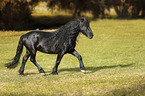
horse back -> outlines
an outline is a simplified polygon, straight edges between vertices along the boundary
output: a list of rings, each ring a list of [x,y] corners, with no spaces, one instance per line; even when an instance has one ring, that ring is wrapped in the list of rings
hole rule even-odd
[[[58,54],[58,53],[63,51],[67,53],[73,50],[74,50],[75,45],[76,43],[75,44],[76,39],[73,39],[66,35],[65,37],[62,33],[61,34],[57,32],[59,31],[52,32],[36,31],[32,31],[23,35],[23,39],[25,47],[31,50],[35,50],[33,49],[40,51],[44,53],[53,54]]]
[[[23,40],[23,42],[26,48],[31,47],[30,46],[36,49],[41,45],[44,47],[48,47],[46,45],[50,42],[48,41],[52,41],[49,39],[53,36],[53,32],[38,31],[32,31],[27,33],[23,35],[22,34]],[[30,49],[32,48],[28,48]]]

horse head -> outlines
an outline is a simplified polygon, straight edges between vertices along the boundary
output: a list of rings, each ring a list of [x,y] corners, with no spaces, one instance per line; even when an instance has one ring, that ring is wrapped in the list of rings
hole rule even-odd
[[[93,37],[93,33],[91,29],[87,18],[81,17],[80,19],[79,17],[80,23],[80,32],[81,32],[87,37],[90,39],[94,38]]]

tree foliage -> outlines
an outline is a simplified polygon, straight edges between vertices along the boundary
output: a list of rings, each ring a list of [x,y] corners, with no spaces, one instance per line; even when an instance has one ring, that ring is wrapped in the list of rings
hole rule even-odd
[[[104,17],[104,11],[105,9],[109,10],[109,8],[114,8],[118,17],[122,17],[126,18],[130,17],[135,18],[139,17],[140,14],[138,13],[141,13],[141,17],[145,17],[145,0],[46,0],[49,1],[49,7],[53,7],[56,6],[63,9],[72,9],[73,16],[80,16],[81,12],[91,11],[93,15],[95,18],[99,16],[101,13]]]
[[[18,29],[26,29],[24,28],[28,27],[27,22],[31,21],[30,20],[31,14],[31,7],[28,6],[32,6],[34,5],[39,1],[37,0],[0,0],[0,21],[1,29],[7,29],[5,30],[9,29],[13,30]]]
[[[128,17],[135,18],[139,17],[140,14],[138,13],[141,13],[141,17],[145,17],[145,0],[109,0],[109,1],[111,5],[115,10],[117,15],[119,16],[117,17],[124,17],[124,18]]]
[[[105,4],[105,0],[48,0],[49,2],[49,7],[54,7],[56,6],[63,9],[68,9],[72,10],[72,16],[80,16],[81,14],[81,12],[91,11],[93,15],[95,18],[99,16],[99,14],[103,13],[102,14],[104,15]]]
[[[33,8],[33,7],[37,5],[39,1],[44,1],[48,3],[48,7],[51,8],[52,8],[56,7],[61,9],[70,10],[72,14],[73,17],[80,17],[82,14],[82,12],[91,12],[94,17],[94,18],[98,18],[100,15],[104,17],[105,16],[104,12],[106,11],[104,10],[108,10],[112,8],[114,9],[118,17],[129,18],[136,18],[140,17],[145,18],[145,0],[0,0],[0,29],[13,29],[11,30],[19,29],[23,29],[28,28],[31,21],[31,12]]]

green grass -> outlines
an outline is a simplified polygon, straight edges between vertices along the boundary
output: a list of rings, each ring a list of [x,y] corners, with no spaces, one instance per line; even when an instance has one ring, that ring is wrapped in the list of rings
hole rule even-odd
[[[18,96],[16,95],[25,96],[54,96],[58,95],[67,96],[81,96],[85,95],[90,96],[96,95],[111,96],[141,96],[145,95],[145,51],[145,24],[144,20],[140,19],[136,20],[110,20],[106,19],[102,20],[92,21],[90,25],[94,33],[94,39],[90,40],[81,34],[78,38],[77,46],[76,48],[78,52],[82,55],[85,66],[86,66],[87,72],[86,74],[80,72],[78,60],[74,57],[68,54],[64,56],[58,70],[60,74],[55,76],[50,74],[55,63],[56,55],[50,55],[38,52],[37,55],[37,60],[39,64],[43,67],[46,72],[47,76],[41,76],[35,66],[29,61],[28,61],[26,65],[25,72],[26,76],[19,76],[18,71],[21,64],[22,58],[21,59],[18,67],[14,69],[10,70],[4,67],[4,64],[9,61],[6,60],[12,59],[15,54],[16,49],[19,38],[23,34],[27,31],[23,31],[19,32],[17,31],[11,32],[12,31],[6,32],[0,32],[0,93],[1,96]]]

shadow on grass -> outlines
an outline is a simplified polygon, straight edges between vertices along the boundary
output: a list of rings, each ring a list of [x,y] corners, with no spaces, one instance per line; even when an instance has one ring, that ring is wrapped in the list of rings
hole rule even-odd
[[[7,22],[5,22],[1,24],[0,25],[0,30],[10,30],[21,31],[32,30],[41,29],[39,30],[48,29],[52,29],[56,28],[55,29],[61,26],[74,19],[72,16],[57,15],[55,16],[41,16],[37,15],[39,16],[35,15],[37,16],[33,15],[35,16],[30,16],[32,17],[27,20],[23,21],[19,21],[13,22],[12,26],[8,26],[5,24]]]
[[[60,16],[59,15],[55,16],[32,16],[29,20],[25,21],[25,23],[18,22],[13,24],[13,27],[9,28],[11,27],[6,27],[6,26],[3,28],[2,29],[0,25],[0,30],[11,30],[20,31],[33,30],[40,29],[38,30],[49,29],[56,29],[70,21],[74,19],[72,16],[62,16],[64,15]]]
[[[23,73],[25,74],[21,76],[23,76],[36,75],[41,74],[37,71],[35,74],[34,72],[28,73]],[[46,76],[50,75],[51,71],[46,71],[46,74],[45,74],[41,76]]]
[[[106,66],[92,67],[86,67],[86,71],[90,71],[85,73],[87,74],[89,73],[93,73],[100,70],[105,69],[110,69],[118,67],[122,67],[120,68],[132,66],[134,64],[129,64],[123,65],[125,64],[121,64],[119,65]],[[66,71],[73,71],[80,72],[80,68],[79,67],[77,68],[70,68],[64,69],[60,69],[59,72]]]
[[[52,29],[57,29],[62,26],[71,21],[74,19],[75,19],[75,17],[62,15],[50,16],[43,16],[36,15],[32,16],[28,21],[27,19],[27,22],[20,24],[22,22],[17,23],[16,22],[12,28],[1,28],[1,27],[0,25],[0,30],[11,30],[20,31],[35,30],[39,30],[37,29],[41,30]],[[90,22],[92,19],[89,19]]]
[[[32,21],[33,21],[31,25],[32,25],[32,29],[37,29],[37,28],[41,30],[44,29],[54,29],[55,27],[55,29],[61,26],[74,19],[73,17],[69,16],[61,16],[57,15],[59,16],[33,16]]]
[[[106,69],[110,69],[118,67],[124,68],[122,67],[129,67],[133,65],[134,64],[129,64],[123,65],[125,64],[121,64],[119,65],[106,66],[92,67],[86,67],[86,71],[87,71],[85,74],[93,73],[100,70]],[[60,73],[64,71],[69,71],[76,72],[80,72],[80,68],[78,67],[76,68],[70,68],[60,69],[59,68],[58,73]],[[41,74],[38,72],[36,73],[25,73],[24,77],[25,76],[38,74]],[[46,74],[43,76],[46,76],[51,75],[51,71],[46,71]]]

